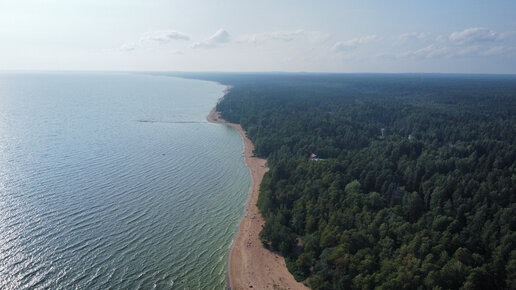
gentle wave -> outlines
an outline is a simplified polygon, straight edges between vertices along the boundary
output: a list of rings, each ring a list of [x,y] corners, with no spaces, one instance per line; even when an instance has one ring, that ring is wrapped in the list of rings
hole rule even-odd
[[[221,87],[210,83],[135,75],[83,76],[64,76],[45,75],[11,79],[14,89],[3,93],[0,100],[12,105],[0,107],[0,117],[6,125],[0,132],[0,289],[130,288],[183,289],[195,288],[224,289],[226,284],[227,252],[243,211],[251,179],[242,157],[242,141],[237,132],[224,126],[207,123],[204,117],[220,96]],[[161,94],[152,94],[153,103],[139,97],[160,86]],[[16,88],[24,86],[23,92],[37,95],[44,91],[46,95],[36,99],[23,95]],[[97,82],[105,83],[105,77],[111,78],[110,85],[104,87]],[[92,91],[91,95],[76,95],[83,90]],[[75,116],[71,119],[59,120],[57,116]],[[182,98],[173,96],[178,89]],[[16,122],[10,122],[13,115],[17,117]]]

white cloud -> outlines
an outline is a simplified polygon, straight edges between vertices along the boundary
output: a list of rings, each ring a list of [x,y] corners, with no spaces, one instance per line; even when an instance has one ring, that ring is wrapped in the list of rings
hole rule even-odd
[[[443,57],[447,58],[462,57],[482,57],[493,56],[510,55],[516,53],[516,47],[510,46],[496,46],[492,47],[484,45],[472,45],[464,47],[450,46],[437,46],[433,44],[423,48],[399,54],[394,54],[394,57],[398,59],[405,58],[439,58]]]
[[[137,48],[137,44],[134,42],[127,42],[129,43],[125,43],[121,45],[119,49],[123,51],[132,51],[136,49]]]
[[[291,42],[299,40],[306,40],[312,43],[317,43],[324,42],[330,39],[332,37],[327,33],[316,31],[308,31],[301,29],[296,30],[277,31],[257,33],[241,37],[239,41],[242,42],[252,44],[261,44],[269,42],[277,41],[284,42]]]
[[[506,40],[510,39],[511,32],[498,33],[486,28],[473,27],[460,31],[453,32],[446,37],[441,35],[436,38],[433,42],[425,47],[414,50],[407,51],[403,53],[394,53],[397,59],[406,58],[423,58],[421,59],[436,58],[473,57],[499,55],[505,55],[514,52],[514,45],[503,45]],[[425,43],[431,39],[423,34],[417,33],[407,33],[399,36],[399,39],[418,39],[420,40],[425,39]]]
[[[196,42],[191,45],[192,48],[211,48],[216,46],[219,44],[226,43],[230,41],[230,34],[225,30],[221,28],[214,34],[209,38],[205,40],[200,42]]]
[[[398,39],[406,41],[409,40],[423,40],[428,36],[424,33],[417,33],[413,32],[415,33],[406,33],[399,35]]]
[[[172,40],[190,40],[189,36],[183,33],[173,30],[159,30],[161,31],[156,31],[144,33],[140,38],[140,42],[150,41],[153,42],[164,43],[168,42]]]
[[[437,46],[433,44],[423,48],[415,50],[416,51],[409,51],[404,53],[399,56],[404,57],[409,57],[426,58],[430,58],[446,56],[450,53],[450,49],[448,47],[438,46]]]
[[[438,35],[435,39],[436,42],[443,43],[448,43],[449,41],[449,37],[444,35]]]
[[[514,52],[516,52],[516,47],[496,46],[495,46],[479,53],[479,55],[484,56],[504,55],[507,54]]]
[[[380,38],[376,35],[367,35],[369,36],[364,36],[345,41],[337,42],[332,48],[336,51],[344,51],[352,49],[358,47],[359,45],[363,45],[379,39]]]
[[[141,48],[148,47],[156,44],[161,45],[177,40],[190,40],[189,36],[183,33],[173,30],[159,30],[155,31],[143,33],[137,41],[128,42],[123,44],[119,47],[119,50],[126,51],[132,51]]]
[[[219,29],[216,33],[209,38],[209,41],[215,43],[222,43],[229,42],[230,38],[230,37],[229,33],[225,30],[223,29]]]
[[[279,31],[259,33],[244,37],[243,36],[243,41],[250,43],[261,43],[273,40],[288,41],[286,42],[291,41],[295,39],[296,37],[305,33],[305,31],[300,29],[301,30],[285,31]]]
[[[319,31],[305,31],[305,33],[304,33],[310,42],[314,43],[318,43],[325,42],[331,39],[333,37],[328,33],[327,33]]]
[[[455,43],[460,44],[465,44],[483,42],[488,42],[495,41],[499,39],[499,34],[491,30],[484,28],[475,27],[473,28],[469,28],[464,30],[451,33],[449,37],[449,40]]]

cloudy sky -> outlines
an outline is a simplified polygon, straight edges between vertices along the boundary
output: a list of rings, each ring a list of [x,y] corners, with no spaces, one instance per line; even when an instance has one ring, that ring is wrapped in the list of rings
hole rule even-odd
[[[431,1],[397,0],[358,1],[332,0],[260,0],[191,0],[185,1],[163,0],[0,0],[0,70],[51,70],[246,71],[368,72],[516,73],[516,0],[435,0]]]

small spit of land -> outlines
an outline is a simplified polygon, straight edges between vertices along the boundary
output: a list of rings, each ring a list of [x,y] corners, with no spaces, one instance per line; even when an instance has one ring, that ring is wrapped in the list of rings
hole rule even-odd
[[[261,158],[255,157],[253,153],[254,147],[253,143],[247,138],[246,133],[239,124],[231,123],[227,122],[219,117],[219,114],[214,107],[206,119],[210,122],[224,124],[232,127],[238,131],[242,136],[244,141],[244,151],[245,161],[250,169],[253,182],[252,190],[247,206],[247,211],[239,226],[239,230],[231,249],[229,259],[229,282],[231,289],[273,289],[277,288],[284,289],[303,289],[307,287],[296,281],[286,267],[284,258],[264,248],[259,238],[259,234],[265,222],[256,205],[259,193],[260,185],[264,175],[268,170],[265,159]]]

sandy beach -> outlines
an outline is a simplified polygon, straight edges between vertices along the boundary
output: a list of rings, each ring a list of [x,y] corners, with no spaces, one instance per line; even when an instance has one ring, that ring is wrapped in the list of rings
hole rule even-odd
[[[234,128],[241,134],[244,140],[245,147],[244,152],[246,165],[250,168],[253,181],[252,191],[247,204],[247,211],[240,223],[238,232],[231,249],[229,257],[229,282],[231,289],[309,289],[301,283],[297,282],[287,268],[283,257],[264,248],[259,238],[259,232],[261,231],[264,221],[256,205],[259,193],[259,187],[264,175],[268,170],[265,159],[253,157],[254,145],[247,137],[245,132],[239,124],[229,123],[219,117],[219,114],[214,107],[207,118],[209,122],[225,124]]]

